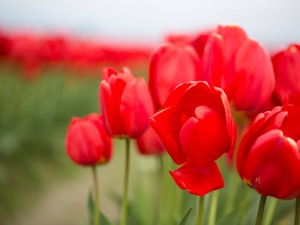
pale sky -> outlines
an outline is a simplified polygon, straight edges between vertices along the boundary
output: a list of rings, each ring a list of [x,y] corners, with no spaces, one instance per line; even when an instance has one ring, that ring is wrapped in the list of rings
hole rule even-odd
[[[300,0],[251,0],[247,1],[237,0],[121,0],[10,0],[0,0],[0,28],[11,29],[18,29],[31,28],[35,30],[44,32],[65,31],[72,33],[90,36],[95,36],[110,37],[116,39],[136,40],[145,41],[157,41],[161,39],[163,35],[172,32],[196,32],[202,29],[212,27],[218,24],[225,24],[229,23],[241,25],[247,32],[252,37],[262,42],[286,44],[293,42],[300,42]]]

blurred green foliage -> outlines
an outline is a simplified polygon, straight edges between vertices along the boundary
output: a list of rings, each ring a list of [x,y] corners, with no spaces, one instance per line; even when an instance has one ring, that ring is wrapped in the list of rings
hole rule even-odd
[[[100,79],[100,72],[99,77],[83,77],[67,75],[63,70],[55,69],[50,69],[35,79],[29,80],[24,78],[18,69],[0,65],[0,203],[0,217],[8,216],[21,206],[24,198],[28,200],[30,196],[34,195],[38,187],[48,179],[53,174],[57,175],[65,163],[69,160],[66,156],[64,145],[65,132],[70,121],[73,116],[84,116],[92,112],[99,112],[98,99],[98,87]]]

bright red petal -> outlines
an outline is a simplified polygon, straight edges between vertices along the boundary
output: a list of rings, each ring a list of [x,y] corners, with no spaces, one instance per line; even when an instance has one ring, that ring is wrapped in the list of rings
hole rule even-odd
[[[157,113],[151,118],[150,123],[152,127],[158,135],[164,146],[166,150],[170,156],[176,164],[183,164],[186,160],[186,154],[182,151],[180,143],[180,132],[182,124],[182,113],[180,107],[171,107]]]
[[[231,141],[228,134],[225,122],[220,117],[214,110],[205,106],[199,106],[195,111],[196,118],[192,117],[187,120],[183,126],[181,130],[180,137],[182,148],[185,152],[188,157],[195,165],[200,166],[205,166],[210,164],[217,159],[224,153],[230,150],[231,145]]]
[[[144,78],[139,78],[139,79],[129,82],[124,90],[121,100],[120,107],[120,112],[126,129],[126,133],[129,137],[134,138],[140,137],[145,131],[149,126],[149,121],[154,112],[154,108],[151,96]]]
[[[205,167],[197,167],[193,165],[189,162],[188,162],[178,169],[174,171],[170,171],[170,173],[176,183],[180,188],[188,191],[189,193],[200,196],[203,196],[212,191],[224,187],[224,183],[220,172],[216,163],[213,163]]]

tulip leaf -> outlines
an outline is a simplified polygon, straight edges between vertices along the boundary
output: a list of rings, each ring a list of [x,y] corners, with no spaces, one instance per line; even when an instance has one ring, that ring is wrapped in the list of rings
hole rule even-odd
[[[186,225],[189,218],[189,216],[192,210],[192,208],[189,208],[188,210],[182,218],[180,223],[178,224],[181,225]]]

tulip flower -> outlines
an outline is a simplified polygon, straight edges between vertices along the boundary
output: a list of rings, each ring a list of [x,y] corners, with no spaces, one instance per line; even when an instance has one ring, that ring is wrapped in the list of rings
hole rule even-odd
[[[93,113],[83,118],[73,118],[68,128],[66,139],[66,147],[68,156],[70,157],[72,161],[79,165],[87,166],[91,166],[93,175],[94,187],[94,199],[95,203],[94,212],[94,224],[99,225],[99,202],[98,181],[98,177],[96,167],[97,164],[102,164],[107,162],[110,160],[112,153],[112,141],[110,136],[106,132],[103,125],[103,117],[95,113]]]
[[[66,137],[66,145],[67,153],[71,160],[75,163],[79,165],[88,166],[105,163],[109,161],[111,157],[112,153],[112,141],[110,136],[106,132],[104,128],[103,123],[102,117],[94,113],[93,113],[83,118],[74,117],[69,125]]]
[[[272,61],[274,69],[276,81],[276,86],[275,90],[278,97],[282,104],[286,101],[290,94],[300,93],[300,45],[291,44],[288,48],[275,54],[272,58]]]
[[[199,80],[200,75],[201,71],[201,66],[199,58],[194,48],[183,41],[178,40],[171,43],[167,43],[161,46],[155,50],[151,58],[149,74],[149,85],[150,89],[156,109],[160,109],[164,103],[171,91],[171,90],[181,83],[191,81]]]
[[[300,195],[300,177],[299,173],[300,169],[300,122],[299,118],[300,112],[300,108],[292,105],[287,105],[282,107],[276,107],[271,111],[259,114],[253,123],[243,137],[237,155],[237,169],[242,180],[248,185],[254,189],[263,196],[272,196],[281,199],[293,199]]]
[[[141,77],[137,79],[134,77],[129,69],[125,67],[120,73],[111,68],[105,68],[103,71],[103,79],[100,84],[99,98],[104,120],[104,124],[108,134],[114,137],[120,137],[137,138],[141,136],[149,126],[149,119],[154,111],[152,99],[145,80]]]
[[[230,100],[236,109],[252,113],[256,112],[268,102],[272,95],[275,85],[275,79],[271,61],[265,49],[256,41],[249,38],[243,29],[237,26],[220,26],[211,34],[206,43],[203,55],[203,70],[201,80],[206,80],[209,84],[220,87],[224,90]]]
[[[155,132],[152,127],[149,127],[144,133],[143,135],[136,140],[138,150],[141,154],[146,155],[159,155],[165,152],[165,150],[158,136]]]
[[[143,77],[137,79],[134,77],[129,69],[125,67],[120,73],[111,68],[105,68],[103,71],[103,79],[100,84],[99,98],[104,120],[104,124],[107,131],[112,137],[125,137],[126,143],[126,149],[124,177],[124,187],[121,214],[121,224],[126,225],[127,221],[127,207],[128,185],[129,176],[130,146],[129,138],[138,138],[144,133],[149,126],[149,121],[150,117],[154,112],[154,108],[151,96],[147,85]]]
[[[192,82],[184,83],[180,85],[172,91],[165,104],[162,111],[155,114],[151,119],[151,124],[161,140],[168,153],[175,163],[179,165],[183,164],[181,168],[171,172],[172,177],[180,188],[185,189],[190,193],[201,196],[205,195],[209,192],[223,187],[224,183],[219,170],[215,162],[223,153],[227,152],[231,149],[234,137],[235,128],[226,94],[221,89],[210,86],[205,82]]]

